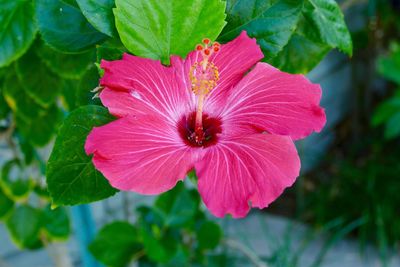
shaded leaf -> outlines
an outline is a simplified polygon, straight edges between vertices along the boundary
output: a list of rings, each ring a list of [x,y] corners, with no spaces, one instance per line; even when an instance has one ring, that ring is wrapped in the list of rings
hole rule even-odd
[[[400,136],[400,109],[399,112],[394,115],[387,121],[385,129],[385,138],[387,139],[391,139]]]
[[[34,13],[33,2],[28,0],[11,1],[7,0],[0,0],[0,67],[7,65],[21,56],[29,47],[33,41],[37,30],[34,20]]]
[[[223,41],[228,41],[233,39],[241,33],[245,29],[250,37],[255,37],[258,43],[262,49],[267,61],[278,54],[288,42],[296,28],[303,5],[303,1],[295,0],[269,0],[265,1],[251,0],[227,0],[227,19],[228,23],[222,33],[220,39]]]
[[[378,72],[384,77],[400,85],[400,45],[395,43],[393,43],[390,47],[390,54],[386,57],[381,57],[378,59],[377,66]]]
[[[1,186],[0,187],[0,220],[4,219],[12,210],[14,206],[14,202],[6,195]]]
[[[52,72],[65,79],[80,79],[90,66],[94,64],[95,58],[95,51],[96,50],[92,49],[83,53],[75,54],[67,54],[59,52],[55,50],[42,43],[36,51],[37,53],[49,68]]]
[[[80,52],[88,49],[96,44],[105,40],[106,36],[95,29],[85,18],[76,4],[74,0],[70,1],[60,0],[36,0],[36,17],[41,35],[44,41],[50,46],[62,52]]]
[[[96,236],[92,243],[89,246],[89,250],[95,257],[99,261],[108,266],[119,267],[127,266],[134,254],[142,248],[138,242],[138,233],[136,228],[127,222],[114,222],[103,227]]]
[[[67,239],[70,233],[70,223],[68,215],[65,208],[61,207],[56,208],[52,210],[49,204],[44,208],[43,212],[43,228],[50,238],[54,240],[63,240]]]
[[[17,207],[12,213],[6,222],[7,229],[9,230],[12,239],[19,248],[37,248],[38,246],[39,239],[38,237],[41,224],[41,212],[38,210],[28,205],[23,205]]]
[[[161,211],[164,218],[165,225],[173,227],[180,226],[190,221],[194,216],[197,210],[197,205],[196,201],[190,193],[187,189],[186,191],[182,181],[175,186],[175,188],[159,196],[156,201],[155,206],[157,208]]]
[[[213,249],[217,247],[222,237],[222,231],[220,226],[216,223],[212,221],[205,221],[207,222],[202,223],[199,229],[196,233],[197,239],[199,243],[199,247],[202,249]]]
[[[55,102],[57,96],[60,91],[61,87],[61,80],[49,70],[47,66],[42,62],[32,49],[23,56],[17,61],[16,67],[17,75],[19,79],[21,85],[27,94],[39,104],[44,107],[47,107]]]
[[[99,31],[112,37],[117,35],[114,22],[114,16],[112,10],[115,5],[114,0],[76,0],[82,12],[87,19],[92,25],[95,28]]]
[[[117,190],[111,187],[106,179],[94,167],[92,163],[91,158],[87,156],[84,150],[85,139],[93,127],[103,125],[113,120],[113,118],[104,107],[96,106],[84,106],[70,113],[61,126],[58,133],[53,150],[47,164],[47,174],[46,174],[48,189],[54,205],[73,205],[92,202],[106,198],[115,194]]]

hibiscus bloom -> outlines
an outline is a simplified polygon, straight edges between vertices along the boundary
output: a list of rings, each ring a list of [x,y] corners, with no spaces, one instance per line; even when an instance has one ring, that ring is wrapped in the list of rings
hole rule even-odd
[[[284,73],[266,63],[259,62],[264,56],[255,40],[250,38],[243,32],[238,38],[224,45],[213,44],[207,39],[184,59],[177,56],[171,57],[171,66],[164,66],[158,61],[124,54],[122,60],[102,61],[101,66],[105,72],[99,83],[104,88],[100,94],[101,101],[117,119],[109,124],[93,129],[87,139],[85,149],[87,154],[93,154],[93,164],[109,181],[117,189],[145,194],[159,194],[171,189],[194,168],[198,177],[198,190],[207,208],[218,218],[230,213],[234,218],[245,217],[251,207],[265,208],[276,199],[286,187],[291,186],[299,175],[300,161],[293,141],[303,138],[323,128],[326,120],[324,111],[319,105],[321,94],[320,86],[309,82],[304,76]]]

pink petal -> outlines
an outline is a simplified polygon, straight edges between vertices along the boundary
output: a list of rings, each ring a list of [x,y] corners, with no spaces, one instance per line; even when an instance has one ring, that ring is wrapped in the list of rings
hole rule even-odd
[[[147,114],[151,113],[156,112],[161,115],[166,115],[163,113],[159,112],[151,107],[148,102],[144,101],[138,97],[139,95],[134,92],[112,90],[112,89],[106,87],[102,90],[100,94],[100,98],[104,106],[108,107],[110,113],[118,117],[122,117],[124,116],[136,114]]]
[[[237,38],[230,42],[221,46],[220,51],[217,53],[212,55],[210,59],[217,67],[219,71],[219,79],[217,87],[214,88],[206,99],[206,106],[208,110],[217,109],[225,102],[229,90],[240,81],[245,73],[256,63],[263,58],[263,53],[257,44],[255,39],[250,39],[244,30]],[[186,88],[191,88],[191,83],[189,79],[189,72],[194,63],[202,61],[201,53],[197,51],[193,51],[187,56],[186,60],[182,60],[180,57],[175,56],[171,58],[171,64],[176,70],[178,75],[183,82]]]
[[[295,140],[303,138],[309,135],[314,131],[319,132],[325,124],[326,120],[324,109],[319,106],[321,95],[321,89],[319,85],[313,84],[302,75],[295,75],[282,72],[275,68],[265,63],[258,63],[254,69],[240,81],[240,82],[232,91],[226,102],[224,110],[221,115],[224,119],[224,127],[234,134],[246,129],[254,132],[255,128],[259,132],[266,131],[272,134],[285,135],[289,135]]]
[[[101,66],[105,71],[104,75],[100,81],[101,85],[116,92],[125,92],[125,94],[115,95],[108,99],[105,94],[101,95],[102,102],[109,107],[111,112],[116,111],[114,115],[118,116],[122,115],[121,111],[130,112],[136,111],[125,104],[129,104],[131,99],[126,101],[120,101],[117,99],[125,97],[139,99],[144,105],[175,121],[179,119],[183,111],[191,108],[190,95],[180,79],[179,80],[173,68],[164,66],[158,61],[138,57],[127,54],[124,54],[123,59],[114,61],[102,61]],[[120,107],[118,111],[114,109],[122,103],[125,107]],[[134,102],[139,102],[135,99]]]
[[[199,154],[191,148],[184,145],[174,125],[171,124],[162,117],[153,115],[148,116],[129,116],[121,118],[106,125],[93,129],[86,141],[85,148],[86,154],[94,154],[93,161],[95,166],[109,181],[112,186],[121,190],[125,190],[132,191],[144,194],[158,194],[173,188],[178,181],[183,179],[188,171],[193,168],[194,162],[197,158]]]
[[[292,185],[299,174],[300,166],[300,161],[295,147],[290,137],[278,136],[266,134],[255,134],[232,141],[226,140],[215,146],[211,147],[207,152],[202,160],[195,164],[196,171],[198,176],[198,188],[204,202],[210,211],[217,217],[222,217],[226,214],[232,214],[233,218],[238,218],[246,216],[250,209],[250,205],[253,207],[263,208],[268,206],[272,202],[282,193],[285,188]]]

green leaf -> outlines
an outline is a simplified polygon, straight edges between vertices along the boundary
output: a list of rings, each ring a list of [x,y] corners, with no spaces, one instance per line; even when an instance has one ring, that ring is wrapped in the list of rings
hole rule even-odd
[[[181,226],[190,221],[194,216],[197,210],[197,205],[196,201],[190,193],[190,191],[186,190],[182,182],[176,185],[175,188],[159,196],[156,201],[155,207],[160,209],[162,211],[166,227],[167,226],[175,227],[177,226]]]
[[[113,117],[108,112],[105,108],[98,106],[84,106],[70,113],[61,126],[58,133],[53,150],[47,164],[47,177],[48,190],[52,199],[53,205],[73,205],[92,202],[106,198],[115,194],[117,190],[111,187],[108,182],[99,171],[95,169],[92,163],[91,158],[87,156],[84,150],[84,146],[87,136],[93,127],[100,126],[112,121]]]
[[[37,30],[34,20],[34,14],[33,1],[27,0],[17,0],[13,1],[5,0],[0,0],[0,67],[7,65],[21,56],[29,47],[33,41]]]
[[[57,96],[61,88],[61,80],[49,70],[47,66],[42,62],[32,49],[23,56],[17,61],[16,67],[17,75],[19,79],[20,83],[27,94],[39,104],[44,107],[48,107],[55,102]]]
[[[202,224],[196,234],[200,249],[213,249],[217,247],[222,237],[222,231],[220,226],[216,223],[212,221],[207,221],[203,223]]]
[[[14,113],[17,127],[19,131],[27,141],[34,145],[42,146],[48,143],[54,133],[60,117],[60,113],[58,109],[54,104],[48,108],[44,108],[41,106],[28,95],[22,86],[15,74],[10,74],[6,79],[4,87],[4,95],[8,104]]]
[[[83,53],[75,54],[67,54],[59,52],[42,43],[36,51],[37,53],[49,68],[52,72],[65,79],[80,79],[83,75],[90,67],[94,63],[95,59],[95,50],[93,49]]]
[[[225,24],[225,2],[220,0],[189,0],[185,1],[177,0],[115,0],[116,8],[114,11],[116,22],[116,26],[123,44],[132,53],[139,56],[156,59],[161,59],[163,63],[168,64],[170,55],[178,55],[184,57],[204,38],[216,39]]]
[[[0,189],[0,220],[4,219],[13,209],[14,205],[14,203],[5,193],[2,188],[1,186]]]
[[[77,107],[85,105],[99,105],[101,104],[99,100],[99,98],[93,98],[95,94],[95,93],[92,92],[95,88],[99,86],[99,79],[100,79],[98,71],[94,64],[92,67],[86,71],[84,75],[80,81],[79,81],[77,89],[76,87],[75,98],[75,106]]]
[[[255,37],[258,43],[262,49],[267,61],[278,54],[288,42],[296,28],[303,5],[303,0],[269,0],[265,1],[251,0],[227,0],[227,19],[228,23],[221,35],[220,39],[223,41],[228,41],[233,39],[241,33],[245,29],[250,37]]]
[[[352,41],[351,36],[344,20],[344,16],[339,6],[335,0],[308,0],[309,5],[306,5],[306,9],[308,14],[315,22],[320,34],[321,39],[327,44],[334,48],[336,47],[351,56],[352,54]]]
[[[39,114],[39,116],[31,119],[26,119],[17,115],[15,116],[17,128],[23,137],[29,141],[33,145],[41,147],[46,145],[51,139],[55,133],[58,125],[61,119],[62,115],[59,109],[54,105],[53,105],[47,109],[43,109]]]
[[[377,66],[378,72],[384,77],[400,85],[400,45],[396,43],[392,43],[390,47],[390,52],[389,56],[385,57],[381,57],[378,59]]]
[[[2,187],[4,193],[11,199],[15,201],[25,201],[28,197],[30,192],[33,187],[33,181],[25,177],[21,177],[23,171],[18,160],[12,160],[5,163],[2,169],[1,174],[0,186]],[[16,170],[14,177],[9,177],[13,170]]]
[[[318,34],[318,30],[312,21],[303,16],[301,16],[298,27],[290,39],[288,43],[278,55],[268,62],[281,70],[292,73],[301,73],[306,74],[311,70],[324,58],[331,48],[320,40]]]
[[[52,240],[66,240],[70,233],[70,223],[68,215],[65,208],[59,207],[55,209],[51,209],[50,205],[47,205],[43,211],[43,229]]]
[[[9,113],[10,109],[4,97],[2,88],[0,83],[0,119],[2,119],[6,117]]]
[[[108,266],[119,267],[127,266],[135,252],[138,252],[141,248],[138,242],[138,233],[135,227],[126,222],[114,222],[103,227],[96,236],[93,242],[89,246],[89,250],[97,260]]]
[[[399,113],[400,113],[400,98],[399,96],[395,96],[385,101],[379,105],[373,115],[372,120],[372,124],[373,126],[377,126],[388,121],[394,114]]]
[[[17,77],[14,73],[10,73],[6,78],[3,89],[3,94],[9,106],[15,114],[27,120],[33,119],[38,117],[42,114],[46,114],[46,110],[30,97],[23,88]]]
[[[385,138],[388,139],[392,139],[396,137],[400,136],[400,109],[399,112],[394,115],[390,118],[386,124],[385,131]]]
[[[92,25],[95,28],[99,31],[112,37],[117,35],[114,23],[114,16],[112,10],[115,5],[113,0],[76,0],[82,12],[87,19]]]
[[[88,49],[98,43],[103,41],[107,36],[97,31],[85,18],[76,4],[74,0],[70,1],[56,0],[36,0],[36,17],[41,35],[44,41],[50,46],[57,50],[64,52],[80,52]]]
[[[160,229],[155,225],[150,225],[142,221],[139,228],[140,234],[143,239],[143,243],[145,252],[149,259],[155,262],[161,263],[165,263],[172,259],[176,254],[178,246],[178,241],[172,236],[171,232],[162,233]]]
[[[38,239],[39,232],[41,224],[41,212],[38,210],[28,205],[23,205],[16,208],[7,220],[6,223],[7,228],[9,231],[12,239],[16,244],[20,248],[33,248],[37,247]]]
[[[109,41],[105,42],[97,47],[97,63],[101,63],[102,59],[111,61],[112,60],[117,60],[121,59],[124,52],[127,52],[126,48],[118,41],[120,40],[116,41],[112,40],[113,41]]]

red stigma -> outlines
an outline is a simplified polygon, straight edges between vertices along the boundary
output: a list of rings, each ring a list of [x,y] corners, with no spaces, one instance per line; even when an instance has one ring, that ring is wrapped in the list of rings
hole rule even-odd
[[[203,46],[201,44],[197,44],[199,45],[196,45],[196,50],[198,51],[202,51],[203,50]]]
[[[208,48],[204,50],[204,54],[207,56],[209,56],[211,52],[210,49],[209,50]]]
[[[210,43],[210,39],[206,38],[204,40],[203,38],[203,43],[207,45]]]
[[[217,46],[216,46],[213,48],[214,52],[218,52],[220,48]]]
[[[214,42],[213,45],[215,47],[220,47],[220,43],[216,42]]]

